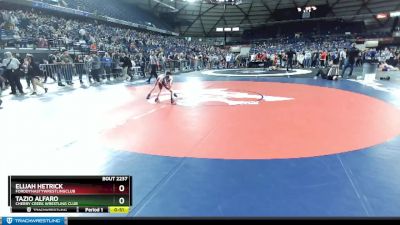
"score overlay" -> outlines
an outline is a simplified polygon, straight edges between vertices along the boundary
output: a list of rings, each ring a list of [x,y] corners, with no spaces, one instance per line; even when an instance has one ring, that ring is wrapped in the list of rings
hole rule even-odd
[[[9,194],[8,203],[12,213],[128,213],[130,206],[132,206],[132,176],[117,176],[113,175],[111,176],[9,176],[8,179]]]

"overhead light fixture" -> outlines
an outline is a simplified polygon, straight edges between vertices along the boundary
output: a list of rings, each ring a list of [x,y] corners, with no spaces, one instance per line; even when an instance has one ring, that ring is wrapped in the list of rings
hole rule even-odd
[[[215,29],[217,30],[215,31],[220,32],[231,32],[240,31],[240,27],[219,27]]]
[[[394,12],[390,12],[390,17],[399,17],[400,15],[400,11],[396,11]]]
[[[385,13],[380,13],[376,15],[376,18],[379,19],[384,19],[388,17],[389,16]]]
[[[297,9],[298,12],[311,12],[317,10],[317,7],[315,6],[307,6],[303,8],[299,7]]]

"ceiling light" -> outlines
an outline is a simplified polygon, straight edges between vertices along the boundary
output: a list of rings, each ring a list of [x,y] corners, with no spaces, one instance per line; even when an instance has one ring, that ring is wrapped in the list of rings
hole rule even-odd
[[[396,11],[394,12],[390,12],[390,17],[396,17],[400,16],[400,11]]]
[[[376,15],[376,18],[379,19],[383,19],[387,18],[387,14],[383,13],[380,13]]]

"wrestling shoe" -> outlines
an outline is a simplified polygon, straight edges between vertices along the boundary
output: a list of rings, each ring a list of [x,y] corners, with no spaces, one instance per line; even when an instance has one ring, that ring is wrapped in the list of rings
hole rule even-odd
[[[147,100],[150,99],[151,95],[152,94],[148,94],[146,98]]]

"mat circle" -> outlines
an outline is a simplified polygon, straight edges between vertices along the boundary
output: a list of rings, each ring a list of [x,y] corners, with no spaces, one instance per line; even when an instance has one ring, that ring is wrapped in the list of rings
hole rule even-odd
[[[288,71],[285,69],[270,70],[261,68],[243,68],[239,69],[231,69],[211,70],[203,71],[202,73],[206,75],[213,76],[239,77],[273,77],[294,76],[303,76],[311,74],[312,72],[311,70],[303,69],[296,69]]]
[[[127,112],[114,112],[113,116],[117,113],[129,113],[133,115],[123,123],[105,133],[102,139],[110,148],[160,156],[224,159],[274,159],[314,157],[347,152],[363,149],[388,141],[400,134],[400,110],[388,103],[365,95],[337,89],[297,84],[267,82],[219,81],[205,82],[200,80],[197,85],[199,89],[215,89],[238,90],[262,94],[265,99],[285,96],[288,100],[269,101],[261,100],[258,104],[248,105],[242,104],[225,107],[181,107],[169,104],[150,104],[144,97],[152,86],[146,85],[132,88],[132,101],[122,108]],[[174,88],[178,91],[188,90],[188,83],[175,83]]]

